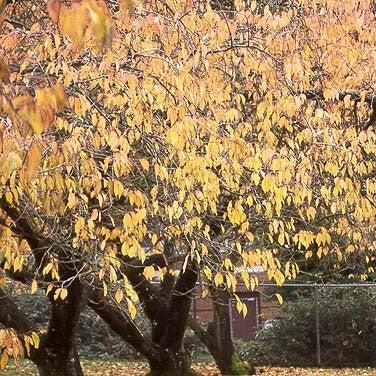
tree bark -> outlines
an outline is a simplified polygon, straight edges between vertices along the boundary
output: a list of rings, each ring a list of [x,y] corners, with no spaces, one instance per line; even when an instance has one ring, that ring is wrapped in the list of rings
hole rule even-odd
[[[80,312],[85,300],[82,295],[82,291],[78,281],[76,281],[68,288],[69,292],[65,301],[55,301],[51,298],[52,309],[49,326],[46,334],[38,333],[40,338],[40,344],[39,348],[30,347],[30,354],[24,355],[36,364],[38,368],[40,376],[81,376],[83,375],[77,351],[75,335],[77,330],[78,321]],[[33,331],[38,332],[24,313],[11,298],[0,288],[0,321],[4,326],[12,328],[18,332],[22,341],[22,334],[29,333]]]
[[[191,368],[191,361],[190,357],[184,350],[174,353],[169,352],[166,348],[160,355],[160,359],[156,362],[149,362],[150,369],[149,376],[196,376],[196,374]]]
[[[48,329],[46,334],[40,336],[40,345],[38,349],[31,348],[30,359],[37,365],[40,376],[84,376],[79,359],[77,350],[76,337],[80,313],[83,307],[86,303],[86,298],[80,282],[75,276],[75,271],[61,264],[61,276],[63,280],[73,280],[67,288],[68,294],[65,300],[54,300],[54,295],[53,291],[50,292],[49,297],[52,307]],[[18,210],[12,207],[2,198],[0,200],[0,206],[5,212],[14,222],[12,229],[19,237],[25,239],[28,243],[35,258],[37,265],[41,270],[46,262],[44,255],[44,244],[50,244],[49,239],[37,235],[26,218],[21,215]],[[43,276],[44,280],[48,280],[47,276]],[[68,257],[63,253],[62,258]]]
[[[179,350],[177,354],[169,351],[161,347],[161,338],[154,342],[150,339],[155,338],[155,336],[149,339],[144,336],[134,322],[122,311],[118,308],[110,304],[99,291],[92,294],[89,303],[89,307],[95,311],[109,326],[115,332],[126,342],[146,358],[149,363],[151,371],[149,375],[157,376],[161,375],[165,376],[169,375],[188,375],[193,374],[190,370],[190,359],[185,349]],[[161,326],[155,326],[153,331],[159,331]],[[164,319],[166,320],[168,316],[165,314]]]
[[[184,341],[184,335],[188,322],[193,292],[198,278],[198,266],[196,260],[192,260],[188,262],[185,270],[181,270],[171,294],[167,310],[167,316],[158,318],[158,320],[162,320],[165,324],[159,326],[165,328],[164,334],[158,342],[161,350],[159,362],[150,362],[150,376],[175,376],[192,375],[196,374],[191,369],[191,357],[188,350],[184,348],[183,339]]]
[[[83,372],[80,363],[77,351],[75,351],[69,355],[69,358],[64,356],[59,358],[53,355],[53,354],[49,357],[44,360],[43,363],[37,365],[40,376],[83,376]]]
[[[150,376],[171,376],[190,375],[195,374],[190,370],[191,362],[190,355],[183,345],[183,340],[190,309],[192,297],[192,293],[198,278],[197,265],[196,261],[192,260],[188,262],[186,269],[181,271],[175,282],[175,278],[167,272],[159,289],[148,281],[146,279],[142,273],[142,269],[137,265],[128,267],[125,273],[136,291],[143,306],[144,311],[152,325],[152,342],[159,351],[159,355],[156,359],[148,358],[150,367]],[[145,264],[155,264],[161,266],[167,266],[165,258],[161,259],[160,255],[156,255],[145,261]]]
[[[93,292],[89,305],[105,322],[129,344],[146,357],[150,366],[150,376],[187,376],[196,374],[191,370],[191,361],[190,352],[185,348],[183,342],[191,305],[193,291],[197,282],[198,274],[196,261],[191,260],[184,271],[182,269],[174,284],[175,278],[167,273],[163,282],[159,288],[147,281],[143,274],[143,267],[139,265],[129,265],[123,270],[138,295],[144,311],[152,325],[152,331],[150,341],[143,335],[134,323],[117,308],[112,305],[97,292]],[[145,265],[151,260],[146,260]]]
[[[39,334],[40,340],[40,345],[38,349],[30,346],[30,353],[27,357],[37,365],[40,376],[83,376],[76,348],[75,335],[78,322],[78,305],[81,305],[81,300],[78,299],[80,292],[70,290],[67,302],[54,302],[53,305],[49,328],[46,334]],[[21,335],[35,330],[26,316],[18,307],[15,302],[0,288],[0,323],[15,330]]]
[[[72,284],[68,287],[68,295],[65,300],[51,300],[52,306],[52,310],[48,329],[47,333],[41,341],[40,349],[34,361],[38,368],[40,376],[83,376],[83,372],[81,366],[77,350],[76,335],[80,313],[86,299],[82,288],[78,280],[74,280]]]

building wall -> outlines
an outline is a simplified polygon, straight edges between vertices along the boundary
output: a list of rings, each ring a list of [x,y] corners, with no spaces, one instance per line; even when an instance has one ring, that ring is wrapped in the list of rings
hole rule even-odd
[[[262,287],[258,287],[254,292],[250,291],[243,285],[239,284],[236,293],[239,297],[247,306],[248,312],[245,318],[237,312],[235,298],[230,299],[228,304],[230,316],[232,324],[232,333],[235,338],[240,338],[244,340],[252,340],[255,336],[257,329],[260,329],[265,321],[274,317],[279,309],[279,305],[276,300],[266,296]],[[198,286],[192,306],[192,315],[198,320],[207,323],[213,321],[213,309],[211,299],[208,297],[203,298],[200,288]],[[258,278],[261,282],[263,276],[262,275]]]

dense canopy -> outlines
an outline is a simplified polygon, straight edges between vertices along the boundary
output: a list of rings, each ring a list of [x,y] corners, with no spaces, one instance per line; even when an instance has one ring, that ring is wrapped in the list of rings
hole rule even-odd
[[[225,284],[233,292],[240,280],[254,290],[258,278],[246,269],[260,265],[278,285],[298,274],[293,254],[298,250],[308,257],[334,254],[339,263],[355,252],[366,266],[362,278],[371,271],[375,246],[376,178],[376,93],[376,23],[371,1],[296,0],[283,5],[236,0],[232,11],[204,1],[181,0],[65,1],[57,0],[7,3],[0,0],[0,152],[1,266],[14,278],[27,271],[32,292],[41,287],[56,300],[68,298],[70,285],[77,279],[88,288],[95,285],[134,318],[139,297],[128,274],[129,265],[139,267],[146,279],[166,276],[169,264],[183,273],[190,268],[197,271],[204,286]],[[4,354],[16,355],[3,340]],[[3,356],[1,366],[5,366],[8,357]]]

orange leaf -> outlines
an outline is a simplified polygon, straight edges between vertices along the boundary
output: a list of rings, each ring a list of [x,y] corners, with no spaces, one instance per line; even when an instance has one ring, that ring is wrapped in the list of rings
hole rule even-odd
[[[61,83],[57,83],[54,88],[54,97],[56,104],[56,110],[59,111],[63,109],[65,101],[65,94],[63,85]]]
[[[33,180],[37,175],[39,165],[42,158],[42,153],[39,146],[36,142],[34,142],[28,151],[25,168],[25,178],[27,182],[29,182]]]
[[[60,10],[61,7],[60,0],[49,0],[47,4],[47,10],[50,17],[54,22],[58,22]]]
[[[62,32],[74,43],[72,48],[74,51],[83,47],[84,44],[87,39],[86,34],[88,27],[90,21],[87,12],[81,4],[75,4],[69,8],[62,8],[61,12],[59,19],[59,26]]]
[[[100,2],[93,0],[88,0],[86,6],[90,16],[91,22],[92,33],[98,48],[102,49],[109,46],[111,42],[112,36],[112,32],[110,15],[107,7],[104,2]]]
[[[9,77],[10,73],[8,68],[3,59],[0,58],[0,81],[9,82]]]

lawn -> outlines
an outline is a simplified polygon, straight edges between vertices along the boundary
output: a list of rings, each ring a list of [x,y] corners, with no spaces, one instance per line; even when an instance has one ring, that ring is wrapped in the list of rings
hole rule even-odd
[[[146,376],[148,372],[148,367],[146,363],[140,362],[110,361],[94,360],[82,360],[85,375],[90,376]],[[287,368],[277,367],[258,367],[257,371],[257,375],[268,376],[376,376],[376,368],[336,369],[310,368],[295,368],[291,367]],[[24,361],[16,368],[13,364],[8,368],[6,372],[2,373],[6,376],[37,376],[38,374],[35,367],[29,362]],[[218,371],[213,363],[198,363],[193,366],[202,376],[216,376],[220,375]]]

